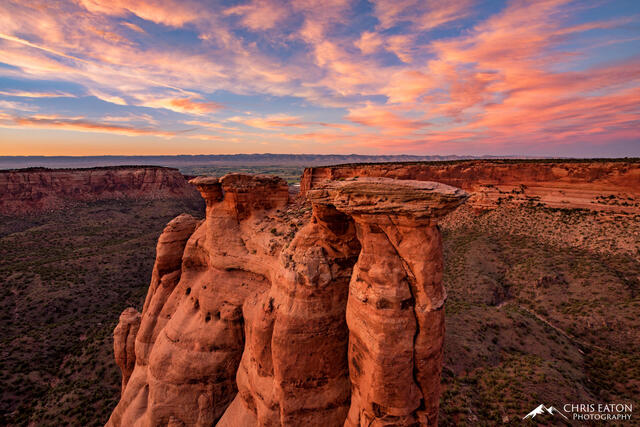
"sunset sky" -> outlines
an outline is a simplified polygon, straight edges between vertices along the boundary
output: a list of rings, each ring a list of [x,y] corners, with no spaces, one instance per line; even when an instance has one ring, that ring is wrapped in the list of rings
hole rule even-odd
[[[335,0],[259,1],[123,0],[0,0],[0,155],[191,154],[244,153],[313,153],[603,156],[640,156],[640,1],[566,1],[382,0],[360,1]]]

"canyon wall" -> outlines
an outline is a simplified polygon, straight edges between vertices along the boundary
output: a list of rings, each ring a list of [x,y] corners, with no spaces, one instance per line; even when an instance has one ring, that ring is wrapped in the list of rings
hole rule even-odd
[[[441,183],[383,178],[352,178],[321,183],[305,190],[305,197],[290,198],[286,182],[273,176],[230,174],[219,179],[201,177],[192,180],[207,203],[204,222],[183,214],[171,222],[160,237],[150,288],[141,314],[130,308],[123,313],[114,334],[114,351],[123,375],[122,397],[106,425],[110,426],[344,426],[437,426],[437,421],[446,293],[442,284],[442,245],[437,220],[468,199],[466,192]]]
[[[196,189],[187,182],[177,169],[158,167],[119,166],[82,169],[49,169],[37,168],[0,171],[0,214],[8,215],[40,212],[59,209],[74,203],[110,199],[148,199],[174,197],[198,197]]]
[[[491,209],[503,201],[560,208],[575,208],[627,212],[640,212],[640,159],[611,161],[601,160],[574,161],[570,160],[481,160],[446,162],[357,164],[306,168],[301,183],[302,195],[325,180],[339,180],[352,177],[383,177],[406,180],[435,181],[462,188],[472,194],[469,204],[481,209]]]

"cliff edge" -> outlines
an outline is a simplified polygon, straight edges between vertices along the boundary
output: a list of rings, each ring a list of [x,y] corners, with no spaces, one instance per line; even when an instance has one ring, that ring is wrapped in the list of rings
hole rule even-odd
[[[555,160],[475,160],[469,161],[354,164],[307,168],[304,172],[301,183],[302,195],[326,180],[340,180],[353,177],[384,177],[404,180],[435,181],[462,188],[471,194],[470,204],[479,209],[491,209],[503,202],[538,205],[554,208],[576,209],[635,213],[640,212],[640,159],[620,159],[570,160],[559,159]]]
[[[6,170],[0,172],[0,214],[10,215],[41,212],[60,209],[74,203],[110,199],[146,199],[187,197],[198,198],[197,192],[176,169],[150,166],[119,166],[117,167],[102,167],[83,169],[53,169],[37,168]]]

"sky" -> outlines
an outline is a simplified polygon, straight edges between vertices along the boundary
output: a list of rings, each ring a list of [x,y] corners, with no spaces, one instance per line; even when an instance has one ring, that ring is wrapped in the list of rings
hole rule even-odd
[[[601,157],[640,156],[640,1],[568,0],[500,1],[462,0],[295,0],[210,1],[206,0],[0,0],[0,155],[98,155],[272,153],[466,155],[499,155]]]

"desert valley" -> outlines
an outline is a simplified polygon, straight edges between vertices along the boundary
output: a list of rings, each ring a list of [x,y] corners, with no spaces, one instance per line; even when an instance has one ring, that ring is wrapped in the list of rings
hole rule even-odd
[[[632,403],[640,391],[639,323],[640,259],[640,162],[636,159],[607,160],[487,160],[352,164],[305,168],[298,187],[272,175],[233,174],[185,178],[177,169],[157,167],[108,167],[88,169],[19,169],[0,172],[0,207],[2,211],[0,280],[3,284],[2,424],[7,425],[255,425],[364,425],[375,420],[392,425],[469,425],[517,422],[540,402],[611,401]]]
[[[263,427],[640,426],[640,0],[0,0],[0,427]]]

